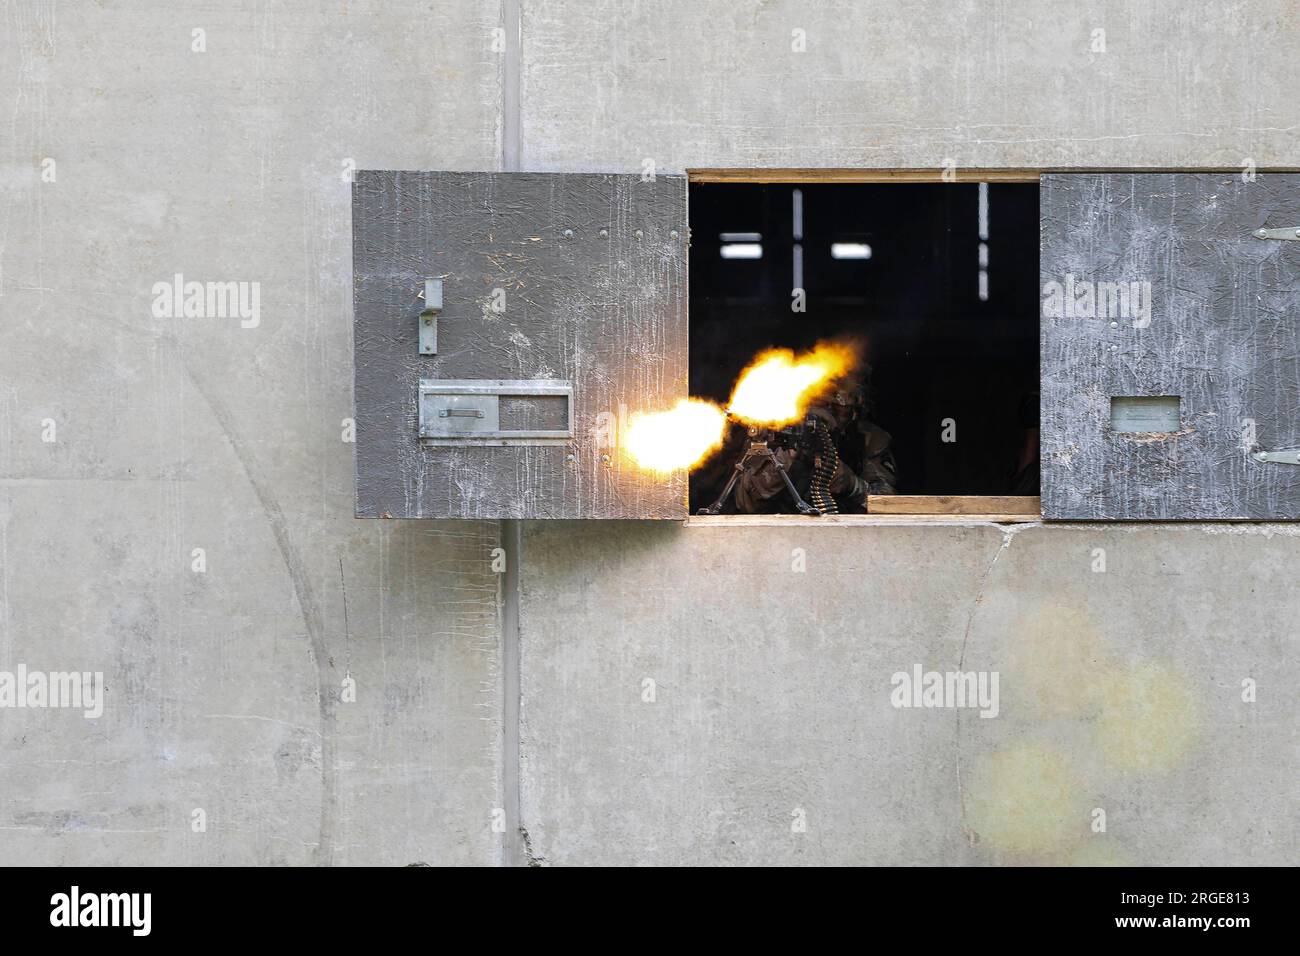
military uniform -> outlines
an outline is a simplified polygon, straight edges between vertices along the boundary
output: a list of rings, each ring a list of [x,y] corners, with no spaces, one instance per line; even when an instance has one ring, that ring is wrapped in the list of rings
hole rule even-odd
[[[829,481],[829,491],[841,513],[866,513],[868,496],[894,494],[897,486],[897,465],[893,455],[891,435],[866,418],[861,388],[845,388],[808,409],[804,417],[822,423],[833,441],[837,458],[833,475]],[[744,514],[793,512],[793,504],[777,469],[770,459],[759,458],[748,463],[735,487],[736,509]],[[782,447],[773,449],[774,456],[786,470],[802,496],[808,497],[814,469],[813,455],[805,449]]]

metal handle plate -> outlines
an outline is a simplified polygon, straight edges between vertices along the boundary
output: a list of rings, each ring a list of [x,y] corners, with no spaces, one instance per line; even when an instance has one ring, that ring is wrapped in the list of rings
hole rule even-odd
[[[418,397],[418,425],[420,439],[429,444],[458,445],[534,445],[566,443],[573,438],[573,390],[571,382],[564,380],[426,380],[420,381]],[[533,399],[560,403],[563,409],[562,420],[549,428],[510,427],[502,418],[502,400]]]
[[[424,285],[424,305],[419,318],[419,352],[423,355],[433,355],[437,353],[437,341],[438,317],[442,310],[442,279],[426,279]]]

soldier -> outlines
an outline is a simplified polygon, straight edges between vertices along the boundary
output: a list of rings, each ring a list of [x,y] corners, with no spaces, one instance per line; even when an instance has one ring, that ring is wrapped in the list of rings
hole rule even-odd
[[[823,463],[829,473],[827,488],[839,513],[866,513],[868,495],[886,495],[896,493],[897,467],[891,447],[891,436],[869,419],[869,405],[862,379],[845,376],[834,389],[806,411],[803,422],[811,420],[823,425],[833,446],[832,462],[821,462],[815,441],[773,448],[774,456],[786,469],[799,492],[807,500],[817,498],[816,467]],[[735,490],[736,509],[743,513],[781,513],[795,510],[788,491],[771,458],[749,458]],[[824,502],[813,501],[814,505],[825,512]]]

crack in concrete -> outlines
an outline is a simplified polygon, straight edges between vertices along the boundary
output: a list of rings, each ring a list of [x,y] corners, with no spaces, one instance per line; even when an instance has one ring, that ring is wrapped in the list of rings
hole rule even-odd
[[[526,865],[530,867],[541,867],[547,865],[546,858],[534,854],[532,847],[530,836],[526,828],[521,824],[518,828],[518,832],[522,842],[526,859]]]
[[[333,861],[332,847],[337,810],[337,796],[334,783],[336,756],[334,697],[326,692],[330,677],[330,664],[324,637],[323,616],[301,557],[290,536],[286,519],[269,485],[263,478],[237,427],[234,417],[228,409],[193,372],[178,347],[182,366],[221,428],[262,508],[291,581],[304,623],[317,671],[317,692],[319,712],[319,735],[321,739],[321,772],[322,790],[319,841],[313,852],[316,865],[331,865]]]
[[[965,672],[964,663],[975,616],[983,601],[989,580],[996,565],[1003,554],[1009,550],[1014,536],[1027,528],[1040,526],[1036,524],[996,525],[1003,534],[998,548],[981,575],[978,588],[967,618],[959,655],[958,672]],[[961,826],[969,844],[974,847],[979,838],[967,827],[965,791],[962,779],[961,746],[962,708],[955,708],[955,766],[960,809]]]

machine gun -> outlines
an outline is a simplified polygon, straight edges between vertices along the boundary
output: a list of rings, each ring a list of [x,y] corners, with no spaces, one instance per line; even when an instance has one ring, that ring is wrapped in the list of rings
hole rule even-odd
[[[767,459],[776,470],[800,514],[815,516],[838,513],[838,507],[828,488],[839,463],[838,453],[829,429],[821,419],[810,415],[802,422],[777,429],[753,425],[747,426],[749,440],[720,495],[712,504],[698,510],[699,515],[718,515],[748,467],[760,459]],[[809,486],[810,503],[800,494],[774,449],[792,449],[812,460],[812,475]]]

